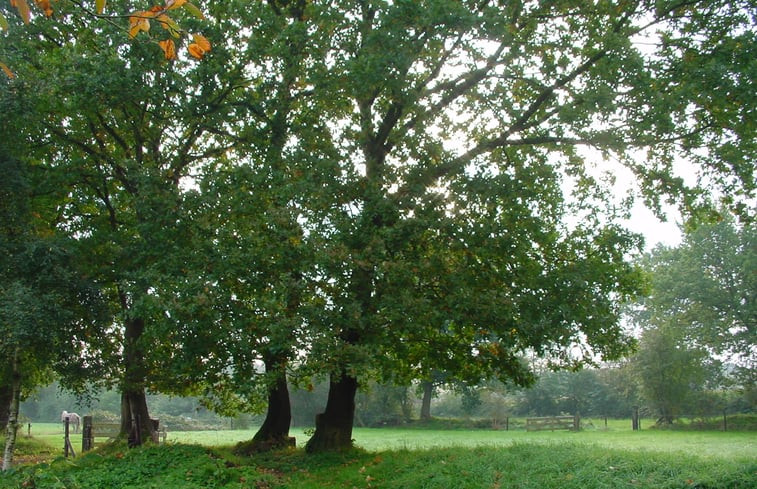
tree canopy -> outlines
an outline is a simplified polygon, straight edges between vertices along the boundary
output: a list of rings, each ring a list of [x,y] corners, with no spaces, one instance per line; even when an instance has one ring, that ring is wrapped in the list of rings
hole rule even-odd
[[[271,0],[267,2],[203,1],[204,19],[187,19],[187,29],[201,29],[213,45],[200,64],[157,56],[166,46],[127,37],[110,22],[90,31],[75,24],[35,22],[11,26],[0,55],[19,75],[2,83],[4,103],[11,107],[19,137],[44,165],[65,170],[70,191],[61,214],[91,258],[91,274],[110,291],[124,354],[118,369],[126,400],[145,418],[144,388],[201,385],[221,400],[258,393],[259,380],[269,389],[284,372],[330,376],[330,398],[307,448],[317,450],[349,447],[357,387],[372,378],[403,383],[442,372],[467,383],[495,376],[524,385],[534,380],[523,355],[544,356],[554,368],[571,368],[627,354],[634,341],[620,323],[621,304],[643,291],[643,276],[631,259],[641,251],[642,239],[621,226],[635,197],[655,208],[671,200],[692,220],[711,214],[713,193],[746,221],[753,217],[754,178],[755,8],[749,1],[528,2]],[[621,167],[631,171],[637,183],[625,196],[611,182]],[[682,160],[698,176],[694,183],[676,171]],[[117,9],[132,12],[132,2],[119,2]]]
[[[757,264],[757,237],[753,226],[740,226],[728,215],[719,222],[701,226],[688,233],[680,246],[670,249],[661,248],[653,251],[648,267],[654,272],[653,293],[644,303],[652,321],[661,317],[676,318],[682,326],[684,336],[689,343],[707,349],[711,355],[719,355],[752,369],[757,341],[757,280],[754,275]]]
[[[0,171],[4,176],[0,186],[0,354],[4,360],[0,366],[0,384],[3,390],[4,407],[3,428],[7,424],[6,444],[3,459],[3,470],[8,469],[12,461],[18,420],[18,406],[22,395],[49,380],[53,373],[57,374],[68,387],[81,392],[99,365],[98,357],[87,346],[104,336],[100,333],[108,318],[98,287],[84,271],[74,241],[56,228],[55,214],[60,194],[36,172],[7,152],[7,144],[0,144]]]
[[[187,33],[175,19],[175,11],[180,8],[196,18],[203,19],[204,15],[198,7],[186,0],[166,0],[165,4],[154,5],[147,10],[134,10],[125,16],[125,12],[113,14],[106,13],[107,0],[95,0],[94,5],[72,0],[63,6],[55,5],[49,0],[35,0],[34,2],[40,13],[49,18],[59,15],[63,18],[67,14],[82,18],[90,18],[107,22],[118,27],[118,21],[128,18],[128,36],[133,39],[141,33],[148,36],[163,52],[165,59],[170,60],[178,59],[176,45],[184,37],[192,37],[186,49],[188,54],[199,61],[211,50],[210,41],[200,33]],[[15,8],[22,22],[29,25],[33,16],[33,10],[26,0],[10,0],[10,6]],[[8,19],[0,9],[0,30],[6,30],[10,27]],[[157,25],[163,28],[164,36],[155,36],[150,33],[151,25]],[[13,70],[0,61],[0,67],[9,78],[15,77]],[[124,2],[111,2],[119,5]]]
[[[682,244],[673,248],[657,247],[644,259],[644,267],[651,275],[651,293],[642,300],[634,316],[637,324],[644,329],[640,350],[634,360],[646,397],[656,404],[662,421],[669,422],[683,409],[687,409],[706,388],[719,387],[725,373],[744,392],[755,392],[755,328],[757,324],[755,313],[755,255],[757,251],[753,226],[742,226],[727,216],[721,221],[701,226],[687,233]]]

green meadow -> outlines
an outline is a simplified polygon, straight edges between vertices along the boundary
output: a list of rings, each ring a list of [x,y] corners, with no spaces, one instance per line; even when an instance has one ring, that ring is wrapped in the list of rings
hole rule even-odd
[[[528,432],[521,430],[505,431],[501,430],[457,429],[452,430],[413,428],[355,428],[353,434],[355,445],[361,449],[372,452],[390,450],[419,450],[456,447],[476,448],[483,447],[504,447],[516,444],[576,444],[644,452],[695,455],[702,457],[727,458],[749,458],[757,460],[757,435],[753,432],[737,431],[731,432],[709,431],[671,431],[651,429],[632,431],[628,420],[610,420],[607,428],[596,422],[597,428],[585,429],[579,432],[561,431]],[[252,438],[256,429],[242,430],[194,431],[168,431],[167,442],[180,444],[195,444],[215,448],[229,446]],[[32,425],[31,433],[34,438],[41,440],[54,447],[63,447],[63,432],[59,423],[38,423]],[[296,438],[298,447],[302,447],[309,437],[308,430],[293,428],[290,434]],[[81,446],[81,434],[70,434],[72,443],[77,452]],[[645,426],[653,425],[651,420],[646,420]]]
[[[62,459],[63,434],[59,424],[34,424],[31,438],[22,437],[22,450],[41,453],[40,457],[10,473],[0,476],[0,488],[28,487],[66,489],[101,488],[204,488],[349,488],[719,488],[757,488],[757,436],[752,432],[680,431],[645,430],[633,432],[623,424],[611,422],[608,426],[574,433],[565,431],[543,432],[402,428],[358,429],[354,431],[356,450],[343,453],[308,455],[300,448],[309,435],[301,430],[292,430],[297,439],[299,448],[242,459],[232,454],[234,443],[251,438],[255,430],[168,432],[168,444],[130,450],[118,443],[75,458]],[[74,448],[80,448],[80,435],[71,435]]]

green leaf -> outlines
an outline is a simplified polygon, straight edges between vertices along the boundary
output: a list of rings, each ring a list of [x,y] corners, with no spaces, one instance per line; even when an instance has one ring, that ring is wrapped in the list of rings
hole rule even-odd
[[[8,23],[8,22],[4,15],[0,11],[0,29],[7,30],[9,26]]]
[[[195,17],[199,19],[204,19],[205,17],[201,10],[196,6],[190,3],[187,3],[182,6],[187,10],[187,11]]]

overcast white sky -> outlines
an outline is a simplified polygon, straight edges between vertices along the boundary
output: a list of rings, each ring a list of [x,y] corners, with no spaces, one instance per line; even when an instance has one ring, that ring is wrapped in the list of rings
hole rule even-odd
[[[646,239],[646,249],[650,250],[660,243],[669,246],[677,246],[682,241],[682,234],[679,227],[678,218],[678,214],[674,209],[670,209],[668,221],[662,222],[648,209],[642,203],[636,203],[633,210],[632,217],[628,222],[628,228],[633,231],[644,235]]]

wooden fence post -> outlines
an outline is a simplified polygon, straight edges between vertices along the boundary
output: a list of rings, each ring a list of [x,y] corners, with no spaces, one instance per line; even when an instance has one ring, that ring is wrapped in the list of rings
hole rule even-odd
[[[157,443],[161,442],[160,441],[160,426],[159,419],[150,419],[151,426],[152,430],[152,442]]]
[[[72,457],[76,457],[75,451],[70,441],[69,431],[69,427],[70,421],[68,417],[66,417],[64,423],[64,458],[68,458],[70,452]]]
[[[93,420],[92,416],[85,416],[81,419],[83,420],[82,435],[82,452],[84,452],[92,449],[94,445],[93,432]]]
[[[70,444],[69,439],[69,422],[70,422],[68,417],[64,417],[64,457],[68,459],[69,453],[69,448]]]

